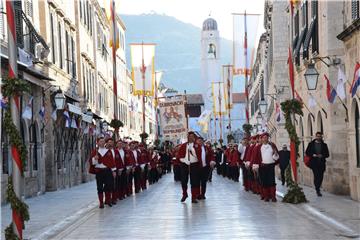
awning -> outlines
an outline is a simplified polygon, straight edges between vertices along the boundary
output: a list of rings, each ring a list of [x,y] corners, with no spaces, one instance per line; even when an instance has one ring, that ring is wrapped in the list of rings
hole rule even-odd
[[[74,114],[80,115],[82,116],[83,114],[80,107],[77,106],[69,103],[68,104],[67,103],[69,112],[76,113]]]
[[[302,31],[301,33],[294,52],[294,57],[298,57],[299,55],[301,46],[305,38],[307,30],[307,27],[305,27]]]
[[[304,42],[304,46],[303,48],[304,52],[307,52],[310,44],[310,41],[312,37],[315,30],[315,28],[316,18],[314,18],[311,23]]]
[[[74,102],[80,102],[80,99],[78,97],[70,95],[69,93],[65,92],[64,91],[64,95],[69,99]]]
[[[88,115],[83,113],[82,116],[82,121],[89,123],[92,123],[93,117],[94,116]]]

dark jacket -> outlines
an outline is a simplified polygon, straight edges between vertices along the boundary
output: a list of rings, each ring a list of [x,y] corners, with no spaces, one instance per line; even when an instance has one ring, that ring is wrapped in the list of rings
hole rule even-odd
[[[283,169],[287,169],[285,168],[289,165],[290,157],[290,151],[288,150],[280,150],[279,153],[279,158],[280,168]]]
[[[323,142],[321,144],[321,153],[322,157],[321,158],[315,157],[312,156],[315,154],[315,140],[314,140],[310,142],[306,150],[306,155],[310,157],[311,159],[310,164],[310,168],[314,169],[315,168],[319,168],[317,169],[325,171],[326,167],[326,158],[330,157],[329,156],[329,152],[327,144]]]

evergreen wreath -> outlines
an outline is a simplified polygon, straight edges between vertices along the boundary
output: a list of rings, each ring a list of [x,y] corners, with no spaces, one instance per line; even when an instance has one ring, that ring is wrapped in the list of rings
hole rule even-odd
[[[4,117],[4,128],[9,137],[9,142],[11,146],[15,146],[18,150],[22,164],[20,171],[23,177],[24,169],[26,165],[27,151],[26,147],[23,142],[20,134],[12,119],[10,106],[5,110]],[[3,79],[2,92],[3,97],[9,99],[13,97],[21,95],[26,92],[30,92],[30,86],[25,80],[17,78],[10,78],[8,77]],[[16,195],[14,189],[13,183],[11,177],[9,177],[7,186],[6,195],[6,200],[10,203],[11,207],[21,218],[23,222],[28,221],[30,217],[28,209],[28,205],[19,199]],[[15,240],[19,239],[13,230],[13,222],[5,230],[5,238],[8,239]],[[24,225],[24,223],[21,224]]]
[[[254,127],[250,124],[248,123],[244,123],[242,127],[244,132],[245,132],[247,136],[251,136],[251,131],[253,128]]]
[[[291,117],[293,115],[298,115],[303,116],[303,112],[302,110],[303,106],[302,102],[296,99],[291,99],[281,103],[281,108],[284,113],[285,119],[285,128],[289,135],[290,140],[295,143],[296,156],[298,156],[300,141],[297,135],[295,126],[292,122]],[[291,163],[287,168],[285,173],[285,177],[286,183],[288,187],[288,191],[283,198],[283,202],[291,203],[295,204],[307,202],[306,197],[301,187],[292,179],[291,170]],[[298,165],[297,161],[295,165]]]

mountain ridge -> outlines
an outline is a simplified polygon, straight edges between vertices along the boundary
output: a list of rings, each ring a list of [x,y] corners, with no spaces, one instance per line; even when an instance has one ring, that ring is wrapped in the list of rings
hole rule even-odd
[[[129,44],[135,42],[147,42],[156,43],[155,69],[164,71],[162,82],[168,87],[173,88],[181,92],[186,89],[188,93],[201,93],[201,71],[200,67],[201,47],[201,29],[189,23],[182,22],[174,17],[163,14],[153,13],[145,13],[138,15],[120,15],[126,26],[126,48],[127,64],[129,68],[131,64],[130,59],[130,51]],[[232,42],[222,37],[220,41],[221,47],[221,60],[222,64],[228,64],[231,60]]]

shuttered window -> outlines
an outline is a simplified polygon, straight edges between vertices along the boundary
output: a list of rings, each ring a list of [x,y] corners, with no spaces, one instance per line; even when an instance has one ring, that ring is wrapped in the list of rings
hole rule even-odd
[[[318,18],[318,2],[317,0],[313,0],[311,3],[312,14],[312,18],[315,22],[314,25],[315,23],[312,39],[312,50],[313,54],[315,52],[319,53],[319,30],[318,23],[319,25]]]
[[[352,20],[355,20],[359,18],[360,16],[359,17],[360,13],[359,13],[360,11],[359,0],[352,0],[351,6],[351,10]]]
[[[22,11],[22,5],[21,1],[14,1],[15,22],[16,30],[16,34],[17,46],[21,48],[24,48],[23,28]]]
[[[56,49],[55,45],[56,46],[55,42],[56,42],[55,36],[54,25],[54,18],[53,13],[50,13],[50,27],[51,31],[50,29],[51,39],[51,45],[52,59],[52,63],[55,64],[56,62]]]
[[[62,29],[61,24],[62,23],[58,22],[58,37],[59,53],[59,67],[62,68],[63,68],[63,55],[62,50],[63,52],[62,45]]]

